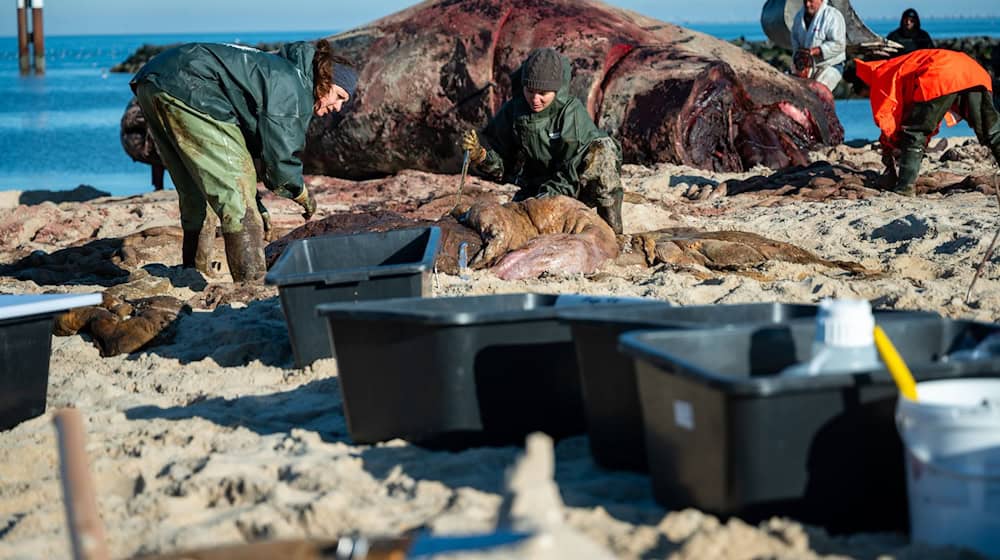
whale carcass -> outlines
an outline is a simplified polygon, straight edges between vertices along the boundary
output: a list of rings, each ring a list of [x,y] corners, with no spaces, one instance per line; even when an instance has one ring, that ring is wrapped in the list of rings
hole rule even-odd
[[[392,173],[404,168],[449,171],[459,168],[455,134],[466,127],[481,127],[511,94],[509,75],[535,46],[552,45],[570,59],[574,70],[570,91],[584,103],[599,126],[621,140],[626,161],[637,163],[670,162],[719,171],[745,170],[759,163],[774,168],[806,162],[805,151],[820,144],[838,143],[844,138],[829,92],[806,81],[783,75],[756,57],[725,41],[598,2],[574,0],[431,0],[329,39],[336,50],[362,64],[359,96],[346,113],[314,122],[304,160],[316,173],[353,176]]]
[[[312,120],[303,157],[306,173],[358,178],[389,174],[408,169],[455,173],[461,164],[455,137],[463,128],[482,127],[512,94],[510,75],[533,48],[544,45],[556,47],[572,61],[573,73],[570,91],[582,100],[599,126],[621,140],[626,163],[670,162],[716,171],[743,171],[759,164],[774,168],[805,164],[808,149],[842,142],[844,132],[835,114],[832,95],[821,86],[783,74],[738,47],[703,34],[590,0],[430,0],[352,30],[328,37],[336,51],[355,61],[361,68],[358,94],[342,113]]]

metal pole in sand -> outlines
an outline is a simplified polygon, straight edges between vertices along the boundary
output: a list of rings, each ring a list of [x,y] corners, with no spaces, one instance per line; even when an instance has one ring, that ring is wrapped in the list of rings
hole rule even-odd
[[[29,42],[28,24],[25,0],[17,0],[17,28],[18,62],[20,74],[24,75],[28,73],[30,69],[30,62],[28,42]]]
[[[32,8],[32,38],[34,54],[34,68],[35,74],[45,74],[45,68],[44,30],[43,21],[43,0],[29,0]]]
[[[85,434],[82,417],[76,408],[64,408],[54,414],[53,419],[57,432],[64,503],[71,540],[74,560],[108,560],[109,556],[104,529],[99,513],[85,449]]]

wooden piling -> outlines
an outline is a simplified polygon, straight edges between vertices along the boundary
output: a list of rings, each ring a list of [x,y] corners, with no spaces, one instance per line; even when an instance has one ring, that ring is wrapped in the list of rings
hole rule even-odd
[[[32,30],[31,34],[33,42],[34,58],[34,68],[35,74],[45,74],[45,68],[44,29],[43,22],[43,0],[31,0],[32,14]]]
[[[103,523],[98,510],[95,488],[92,479],[86,452],[84,421],[79,411],[74,408],[64,408],[54,412],[53,421],[56,427],[60,461],[60,470],[63,492],[63,496],[74,560],[108,560],[109,556]]]
[[[17,0],[17,35],[19,71],[23,75],[28,73],[30,69],[30,62],[28,40],[28,24],[25,0]]]

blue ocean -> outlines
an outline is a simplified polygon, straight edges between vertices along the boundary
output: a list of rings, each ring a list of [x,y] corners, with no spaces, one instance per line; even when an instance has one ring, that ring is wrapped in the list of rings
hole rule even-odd
[[[0,190],[70,190],[84,183],[119,196],[151,191],[149,166],[130,161],[119,142],[119,122],[124,108],[131,96],[128,84],[130,75],[109,73],[108,68],[123,61],[144,43],[161,45],[192,41],[236,42],[245,44],[310,39],[329,34],[329,31],[261,33],[57,36],[46,36],[46,74],[42,76],[19,76],[15,37],[0,37]],[[999,19],[925,20],[924,27],[935,37],[981,36],[1000,36]],[[837,101],[837,110],[849,139],[878,137],[866,100]],[[758,23],[703,24],[679,22],[686,26],[727,40],[743,37],[750,41],[765,39]],[[868,21],[877,33],[885,34],[894,29],[898,21]],[[942,130],[943,136],[972,135],[965,124]]]

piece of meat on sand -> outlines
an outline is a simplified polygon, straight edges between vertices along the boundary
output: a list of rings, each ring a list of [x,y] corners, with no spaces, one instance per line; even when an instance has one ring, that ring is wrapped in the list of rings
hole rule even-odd
[[[492,204],[474,204],[468,212],[465,222],[481,235],[484,247],[472,263],[479,268],[492,266],[495,274],[504,279],[536,278],[544,274],[563,274],[592,273],[609,260],[618,257],[618,245],[614,232],[594,211],[575,199],[563,196],[551,196],[498,205]]]

